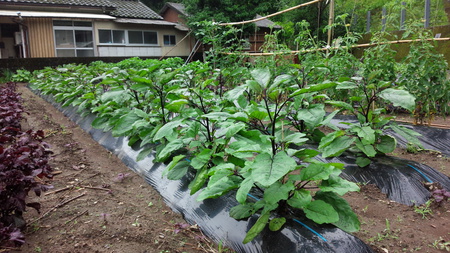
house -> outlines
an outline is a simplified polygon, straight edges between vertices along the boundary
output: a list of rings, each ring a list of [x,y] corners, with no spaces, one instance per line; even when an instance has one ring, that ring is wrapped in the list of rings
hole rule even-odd
[[[190,29],[186,26],[186,20],[185,18],[189,15],[185,12],[185,8],[184,4],[179,3],[167,2],[160,11],[159,13],[163,18],[166,22],[172,22],[178,24],[174,27],[180,31],[184,31],[188,33],[186,41],[189,45],[189,50],[191,53],[188,58],[189,61],[195,53],[199,51],[199,46],[200,44],[196,42],[195,36],[189,33]]]
[[[247,39],[249,43],[244,49],[245,51],[260,52],[261,48],[265,41],[265,35],[272,33],[272,29],[281,29],[281,26],[277,25],[273,22],[268,19],[264,19],[254,23],[255,27],[254,33],[248,36]],[[181,3],[177,3],[167,2],[163,7],[159,13],[166,21],[178,23],[177,27],[180,29],[184,29],[188,32],[188,28],[186,25],[186,19],[185,19],[188,15],[185,10],[185,6]],[[261,18],[263,16],[257,15],[255,19]]]
[[[176,22],[168,21],[138,0],[0,0],[0,58],[83,57],[135,57],[187,56],[190,52],[190,40],[183,40],[187,33],[187,28],[181,26]]]
[[[283,28],[280,26],[275,24],[275,23],[268,19],[264,19],[255,22],[255,28],[254,33],[249,36],[248,38],[250,46],[246,49],[249,51],[254,52],[262,52],[261,48],[265,42],[265,38],[266,34],[271,34],[273,29],[278,29],[276,30]],[[263,17],[259,15],[257,15],[255,19],[259,19]]]

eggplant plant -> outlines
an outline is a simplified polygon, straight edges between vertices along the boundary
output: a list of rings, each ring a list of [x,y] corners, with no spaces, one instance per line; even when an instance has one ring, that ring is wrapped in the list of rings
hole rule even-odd
[[[353,96],[349,97],[352,104],[341,101],[326,101],[326,103],[336,107],[355,116],[357,122],[353,123],[349,123],[347,128],[343,130],[338,130],[328,134],[320,140],[319,147],[323,157],[330,157],[337,156],[349,149],[354,151],[359,154],[356,161],[359,166],[364,167],[370,164],[370,158],[374,157],[381,154],[386,154],[394,151],[397,145],[396,139],[385,131],[391,129],[415,145],[421,147],[421,142],[416,138],[419,134],[405,127],[398,125],[391,121],[394,117],[385,117],[381,114],[385,112],[385,108],[375,108],[375,102],[379,100],[384,100],[396,106],[412,111],[415,106],[415,98],[408,91],[395,87],[391,87],[390,83],[386,81],[378,81],[372,80],[372,82],[362,77],[354,77],[351,81],[343,82],[335,88],[349,91]]]
[[[305,213],[306,217],[319,224],[326,223],[331,223],[347,231],[355,231],[359,229],[359,221],[346,201],[339,196],[347,192],[359,190],[358,186],[339,177],[344,165],[324,163],[311,159],[319,153],[311,149],[295,149],[291,147],[292,143],[299,146],[307,142],[306,134],[288,129],[289,124],[287,116],[293,103],[293,98],[302,94],[321,90],[331,87],[336,84],[320,84],[301,89],[291,93],[292,76],[283,75],[272,78],[269,69],[256,69],[251,71],[252,79],[246,81],[245,85],[239,86],[225,94],[226,99],[235,104],[235,108],[225,113],[208,115],[211,117],[222,117],[235,129],[243,128],[234,134],[234,140],[225,149],[224,161],[209,170],[210,178],[206,188],[198,195],[198,200],[218,197],[232,189],[236,189],[236,199],[240,204],[230,210],[230,215],[237,219],[244,219],[256,213],[260,213],[258,220],[248,232],[243,242],[247,243],[252,240],[268,225],[271,230],[275,231],[281,229],[287,218],[291,215],[289,209],[296,209]],[[245,92],[252,92],[258,100],[249,102],[244,96]],[[247,197],[250,191],[261,198],[255,202]]]

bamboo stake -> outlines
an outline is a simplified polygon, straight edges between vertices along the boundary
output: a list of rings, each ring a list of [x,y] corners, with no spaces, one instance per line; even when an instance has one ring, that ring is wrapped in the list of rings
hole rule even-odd
[[[395,44],[404,43],[408,43],[424,41],[450,41],[449,37],[445,38],[438,38],[424,39],[404,40],[400,40],[384,42],[376,43],[370,43],[354,45],[349,47],[340,47],[324,48],[312,49],[302,50],[279,52],[257,53],[245,53],[247,52],[239,53],[224,53],[222,54],[232,55],[237,54],[241,55],[254,56],[267,56],[274,55],[293,54],[304,53],[320,51],[324,51],[332,49],[348,48],[352,48],[369,47],[378,45]]]

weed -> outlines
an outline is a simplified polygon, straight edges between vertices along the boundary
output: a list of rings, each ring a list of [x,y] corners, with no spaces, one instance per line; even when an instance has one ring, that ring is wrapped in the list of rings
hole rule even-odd
[[[429,246],[435,249],[444,250],[448,252],[450,252],[450,241],[446,241],[441,237],[440,236],[439,240],[436,240],[431,244]]]
[[[34,250],[36,252],[42,252],[42,249],[38,246],[36,246]]]
[[[432,198],[422,205],[418,206],[415,205],[414,208],[414,212],[418,213],[418,214],[422,215],[422,219],[428,219],[427,215],[432,215],[433,213],[432,208],[431,210],[430,206],[433,202]]]
[[[138,222],[138,218],[136,218],[134,222],[133,221],[132,226],[137,227],[141,227],[141,224]]]
[[[387,218],[386,220],[386,227],[383,231],[382,233],[377,233],[377,235],[373,237],[368,239],[368,241],[372,242],[376,241],[378,242],[382,241],[386,239],[397,239],[399,238],[395,235],[394,231],[391,231],[390,224],[389,220]]]

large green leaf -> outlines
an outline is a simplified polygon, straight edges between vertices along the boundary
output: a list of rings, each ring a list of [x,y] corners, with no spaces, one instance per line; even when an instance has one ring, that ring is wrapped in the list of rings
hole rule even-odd
[[[325,158],[339,155],[343,152],[349,148],[354,141],[355,138],[352,138],[348,136],[342,136],[337,138],[336,138],[328,145],[322,149],[321,148],[322,154],[322,156]]]
[[[100,129],[102,130],[108,127],[109,126],[108,121],[109,123],[109,115],[103,115],[105,116],[97,117],[92,123],[93,128]]]
[[[415,108],[415,97],[405,90],[399,90],[391,88],[387,88],[379,93],[379,97],[389,101],[389,102],[393,103],[394,106],[398,106],[406,109],[412,112]]]
[[[382,135],[380,138],[380,142],[376,145],[376,149],[381,152],[385,154],[390,153],[394,151],[397,145],[397,142],[395,138],[389,135]]]
[[[355,143],[356,147],[360,150],[366,155],[369,157],[374,157],[377,153],[373,146],[374,145],[368,144],[363,144],[359,139],[355,139]]]
[[[246,143],[250,144],[259,145],[259,150],[254,152],[271,152],[272,150],[271,142],[270,140],[270,136],[265,135],[261,135],[261,132],[257,130],[253,130],[247,131],[242,130],[238,134],[233,137],[240,141],[240,145]]]
[[[304,144],[307,140],[308,142],[308,138],[303,138],[307,135],[306,134],[298,132],[296,132],[286,135],[282,141],[288,144],[290,143],[298,145],[301,145]]]
[[[234,174],[234,171],[235,165],[231,163],[222,163],[215,166],[209,168],[209,173],[210,177],[209,180],[208,185],[213,184],[217,181],[221,180],[224,177],[228,177]]]
[[[165,137],[170,136],[173,134],[174,130],[174,128],[178,127],[182,124],[182,120],[177,120],[166,123],[165,125],[164,125],[158,130],[153,138],[154,141],[157,141]]]
[[[303,209],[307,218],[308,218],[319,224],[328,223],[333,223],[339,221],[339,215],[333,207],[333,206],[321,200],[316,200],[311,202]]]
[[[184,176],[185,176],[188,171],[189,167],[189,162],[187,161],[179,161],[167,174],[167,178],[171,180],[179,180]]]
[[[351,111],[355,110],[354,109],[352,105],[342,101],[325,101],[325,103],[341,108]]]
[[[146,148],[145,148],[141,151],[139,153],[136,158],[136,161],[142,161],[144,159],[150,154],[154,151],[154,147],[148,147]]]
[[[374,144],[375,142],[376,137],[375,132],[371,127],[367,126],[362,127],[358,126],[355,126],[351,128],[350,131],[355,132],[360,138],[362,143],[365,144]]]
[[[254,182],[252,178],[250,177],[242,181],[240,186],[236,194],[236,200],[240,203],[242,204],[246,202],[248,195],[248,194],[253,186]]]
[[[262,89],[266,89],[267,88],[271,78],[271,74],[269,68],[262,68],[260,69],[255,69],[251,71],[251,74],[254,79],[255,80],[257,81]]]
[[[166,167],[162,173],[162,176],[166,176],[168,172],[172,170],[181,160],[185,158],[185,155],[180,155],[173,157],[171,161]]]
[[[203,188],[204,185],[208,178],[208,170],[205,165],[205,167],[204,167],[198,171],[197,172],[195,177],[190,183],[188,187],[190,190],[191,188],[190,194],[192,195],[194,194],[202,188]]]
[[[341,178],[341,177],[335,175],[331,175],[328,180],[323,180],[320,186],[318,187],[324,192],[334,192],[342,196],[346,193],[350,191],[359,191],[359,189],[358,185],[354,183]]]
[[[253,203],[249,204],[242,204],[232,207],[229,212],[229,215],[233,218],[238,220],[247,218],[252,215],[254,214],[254,207]]]
[[[336,89],[353,89],[358,88],[357,84],[353,83],[355,82],[346,81],[342,81],[344,82],[339,82],[337,86],[336,85]]]
[[[164,146],[164,147],[157,155],[157,159],[160,161],[164,161],[171,153],[184,147],[184,144],[182,140],[180,139],[175,139]]]
[[[192,158],[191,162],[191,166],[195,169],[197,170],[201,168],[207,163],[208,163],[210,159],[212,154],[212,150],[208,149],[204,149],[194,157]]]
[[[299,189],[301,190],[296,190],[294,194],[287,202],[291,207],[302,209],[309,204],[312,200],[311,192],[307,190],[303,189]]]
[[[251,166],[253,170],[252,173],[252,177],[254,181],[260,183],[263,187],[268,187],[285,176],[288,173],[295,170],[297,164],[293,158],[289,156],[283,151],[278,153],[274,156],[268,153],[262,153],[257,156],[256,157],[254,162]]]
[[[344,135],[346,131],[340,130],[327,134],[326,136],[322,138],[319,144],[319,149],[322,149],[329,145],[337,138]]]
[[[246,91],[247,87],[246,85],[240,85],[242,86],[238,86],[233,89],[226,92],[224,96],[224,98],[232,102],[237,101],[242,94]]]
[[[114,137],[121,136],[125,134],[133,129],[133,125],[137,120],[141,119],[134,111],[130,111],[130,112],[122,116],[116,123],[112,130],[112,134]]]
[[[300,89],[291,94],[290,97],[294,97],[301,94],[308,93],[325,90],[326,89],[333,87],[337,85],[337,83],[333,82],[323,82],[325,83],[316,84],[306,88]]]
[[[419,146],[417,147],[423,148],[423,147],[420,141],[417,137],[422,135],[418,133],[405,127],[396,125],[397,124],[391,124],[389,127],[393,130],[398,134],[403,137],[409,142],[413,144]]]
[[[360,228],[360,222],[357,216],[352,209],[346,200],[331,192],[324,192],[320,191],[316,193],[315,198],[319,200],[322,200],[331,205],[338,214],[339,216],[339,220],[333,223],[335,225],[341,229],[349,233],[353,232],[357,232]]]
[[[256,222],[251,228],[246,235],[246,236],[243,241],[244,245],[245,244],[253,240],[266,226],[269,220],[270,216],[270,212],[268,212],[266,213],[261,215]]]
[[[213,112],[203,115],[202,116],[202,117],[211,119],[212,120],[219,121],[223,121],[231,117],[231,114],[224,112]]]
[[[109,91],[102,94],[101,99],[102,102],[113,101],[117,102],[115,103],[119,103],[129,98],[130,98],[130,96],[127,91],[123,90],[119,90],[115,91]]]
[[[370,163],[371,165],[371,160],[365,157],[357,157],[355,163],[360,167],[365,167],[369,165]]]
[[[202,191],[197,197],[197,201],[202,201],[206,199],[213,198],[215,198],[221,196],[227,192],[238,187],[239,186],[238,182],[240,181],[240,178],[236,176],[229,176],[227,177],[223,177],[219,180],[210,185],[210,184],[204,189]]]
[[[340,170],[334,166],[324,163],[318,163],[314,164],[309,164],[306,168],[302,169],[300,173],[300,177],[302,181],[323,180],[328,179],[330,175]]]
[[[295,189],[294,185],[293,185],[292,181],[286,182],[288,183],[283,184],[280,182],[276,182],[269,187],[269,188],[265,189],[264,194],[264,199],[267,203],[272,204],[278,203],[281,200],[287,200],[291,191]]]
[[[325,115],[324,104],[315,104],[308,107],[310,108],[304,109],[300,109],[297,113],[297,118],[304,121],[308,128],[312,129],[321,123]]]
[[[166,109],[172,112],[180,112],[181,109],[184,108],[184,105],[188,104],[188,100],[184,99],[177,99],[179,100],[174,100],[167,104],[165,106]]]

